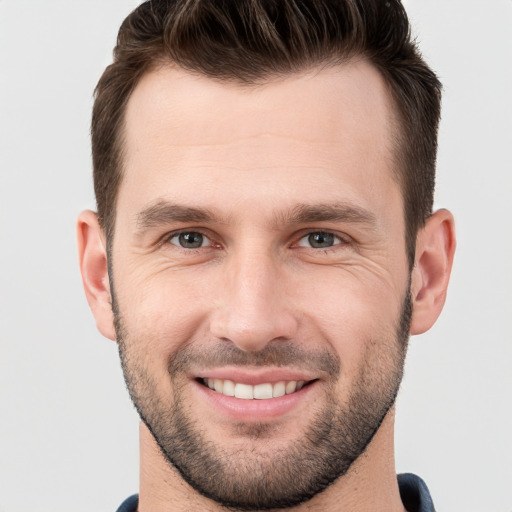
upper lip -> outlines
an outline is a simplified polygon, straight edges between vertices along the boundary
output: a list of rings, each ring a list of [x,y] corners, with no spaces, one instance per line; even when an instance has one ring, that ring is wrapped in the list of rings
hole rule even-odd
[[[317,379],[318,376],[304,370],[289,368],[253,368],[228,367],[224,368],[207,369],[199,372],[193,377],[203,379],[208,378],[212,379],[229,380],[238,383],[248,384],[252,386],[264,383],[276,383],[282,381],[309,381]]]

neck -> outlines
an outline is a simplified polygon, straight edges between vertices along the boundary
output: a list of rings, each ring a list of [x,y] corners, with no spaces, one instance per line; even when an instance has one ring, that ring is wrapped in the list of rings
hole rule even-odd
[[[391,512],[405,512],[399,493],[395,470],[394,457],[394,407],[387,415],[378,431],[364,453],[356,460],[346,475],[340,478],[324,491],[307,502],[296,507],[285,509],[289,512],[368,512],[378,510],[385,510]],[[153,437],[145,425],[141,423],[140,432],[140,457],[141,463],[139,505],[138,512],[149,512],[155,510],[172,510],[176,512],[195,510],[203,512],[224,512],[228,510],[215,502],[202,496],[186,483],[178,472],[168,464],[162,455]]]

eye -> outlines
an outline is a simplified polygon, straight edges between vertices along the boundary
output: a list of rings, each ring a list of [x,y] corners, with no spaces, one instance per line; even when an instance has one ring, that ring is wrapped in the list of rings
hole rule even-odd
[[[341,238],[337,236],[332,233],[319,231],[307,234],[306,236],[302,237],[298,244],[299,246],[303,247],[307,247],[320,249],[324,249],[329,248],[342,243]]]
[[[211,242],[208,237],[198,232],[181,232],[173,235],[169,240],[171,244],[187,249],[195,249],[210,246]]]

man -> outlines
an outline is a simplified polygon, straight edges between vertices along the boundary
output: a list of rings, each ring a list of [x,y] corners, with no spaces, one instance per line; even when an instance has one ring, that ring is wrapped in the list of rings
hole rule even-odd
[[[78,222],[80,261],[86,294],[101,333],[118,343],[126,383],[141,418],[141,470],[139,495],[126,500],[119,511],[307,510],[312,511],[434,511],[426,485],[415,475],[395,475],[393,452],[394,403],[400,383],[409,335],[422,333],[431,327],[443,308],[455,247],[453,218],[447,210],[432,212],[440,85],[410,40],[407,16],[398,1],[170,0],[145,2],[125,20],[120,30],[113,62],[98,83],[92,123],[93,164],[98,213],[84,211]]]

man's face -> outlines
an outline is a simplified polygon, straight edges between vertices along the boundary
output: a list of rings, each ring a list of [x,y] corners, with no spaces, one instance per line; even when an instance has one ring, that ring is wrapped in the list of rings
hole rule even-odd
[[[405,250],[403,208],[400,187],[393,178],[391,106],[382,79],[372,67],[361,62],[249,88],[215,82],[167,67],[146,75],[133,93],[126,114],[124,175],[119,191],[115,231],[110,260],[118,338],[125,376],[134,402],[167,459],[196,490],[224,504],[249,509],[291,506],[311,497],[345,473],[363,451],[393,403],[401,377],[410,321],[409,274]]]

